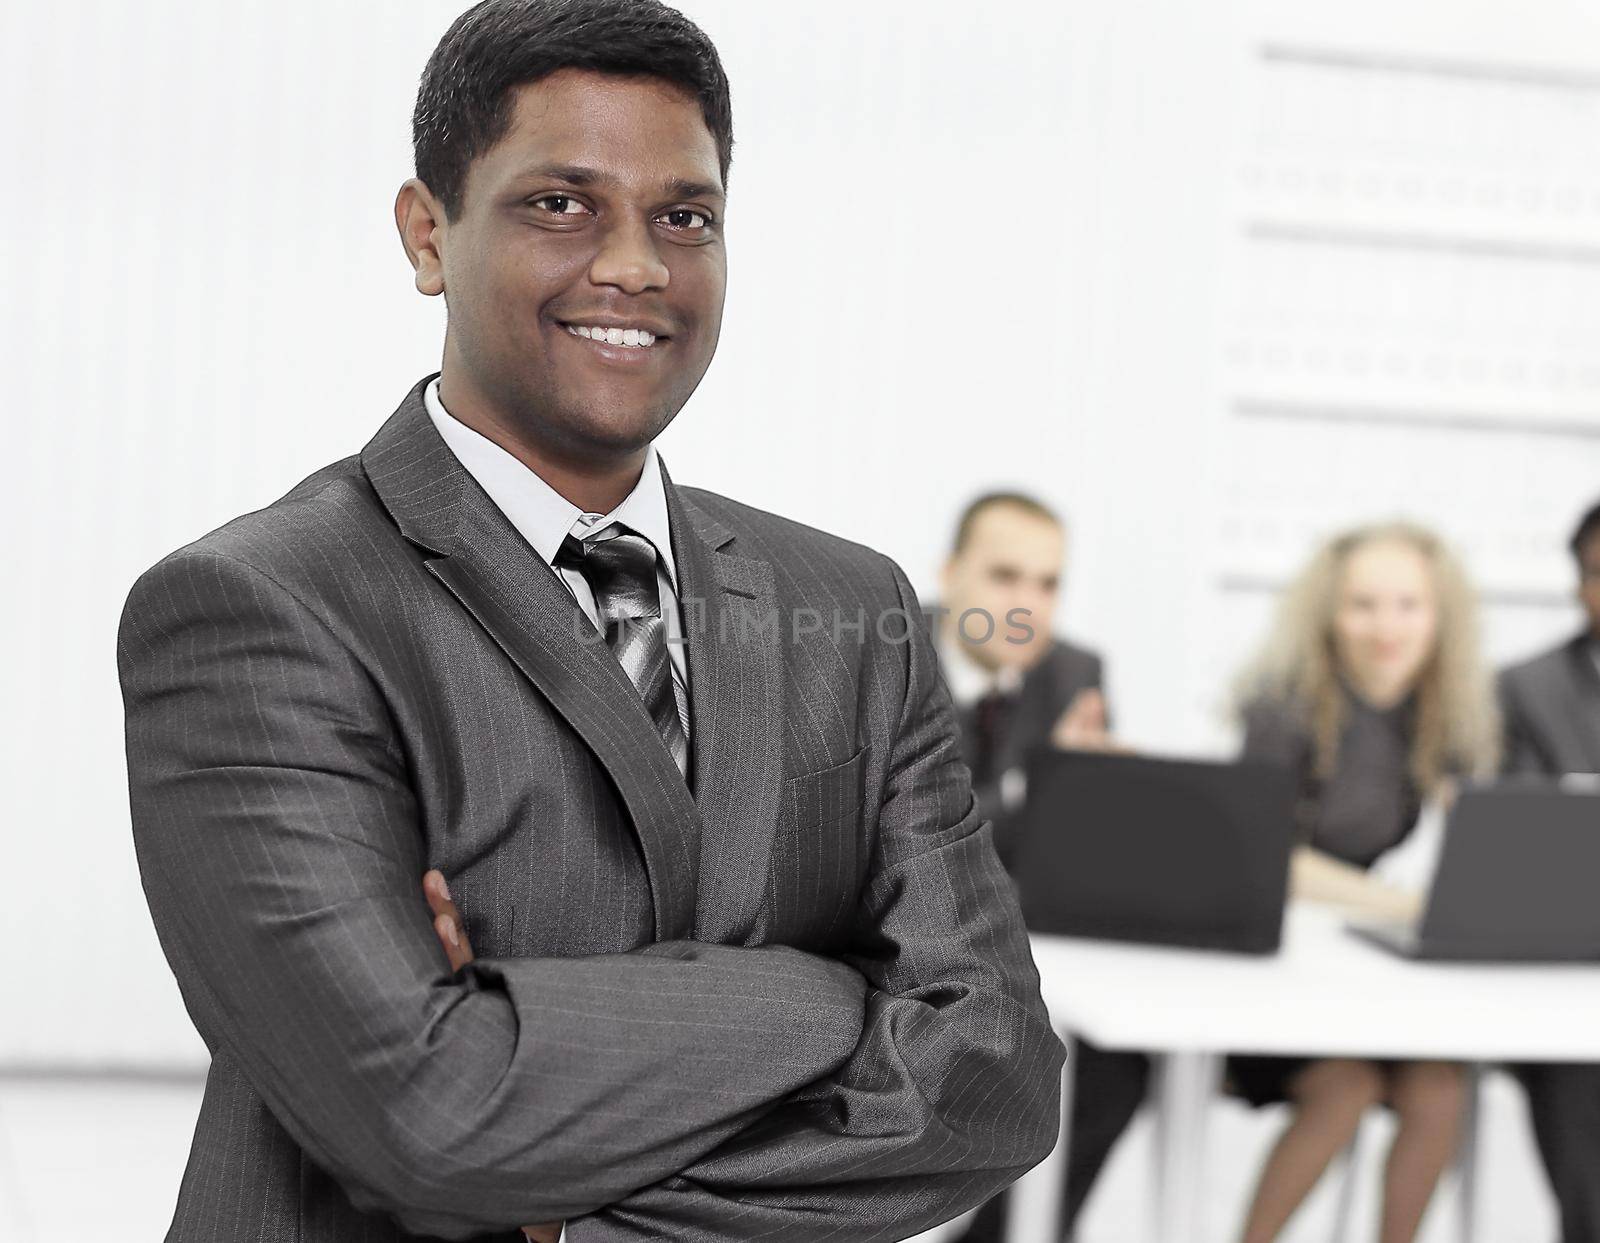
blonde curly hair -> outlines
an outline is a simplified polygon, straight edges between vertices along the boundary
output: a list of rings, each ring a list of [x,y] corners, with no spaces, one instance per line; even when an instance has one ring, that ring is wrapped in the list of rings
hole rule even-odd
[[[1416,727],[1410,755],[1410,774],[1423,796],[1436,794],[1443,779],[1452,773],[1485,777],[1494,774],[1500,758],[1500,721],[1491,678],[1481,654],[1477,595],[1460,561],[1436,533],[1410,521],[1393,521],[1357,527],[1327,540],[1282,595],[1271,635],[1237,683],[1234,707],[1239,711],[1263,696],[1284,700],[1303,710],[1312,733],[1315,774],[1325,779],[1332,775],[1346,712],[1335,647],[1334,622],[1345,565],[1354,552],[1372,542],[1397,542],[1414,548],[1429,565],[1438,613],[1434,649],[1421,670],[1416,687]]]

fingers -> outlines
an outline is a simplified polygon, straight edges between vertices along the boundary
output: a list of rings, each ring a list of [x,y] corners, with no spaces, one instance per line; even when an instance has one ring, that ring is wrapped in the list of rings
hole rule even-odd
[[[433,926],[453,970],[457,970],[474,959],[466,934],[464,922],[458,908],[451,898],[446,880],[438,869],[432,869],[424,874],[423,883],[424,892],[433,916]]]
[[[558,1222],[541,1225],[527,1226],[522,1227],[522,1231],[525,1237],[535,1243],[556,1243],[559,1238],[563,1223]]]
[[[1087,734],[1104,733],[1106,716],[1104,695],[1096,688],[1088,688],[1078,693],[1070,703],[1062,719],[1076,730]]]
[[[448,885],[441,871],[436,868],[425,872],[423,879],[423,888],[431,910],[436,914],[445,913],[453,913],[455,909],[452,903]]]
[[[1059,718],[1057,728],[1063,731],[1091,732],[1103,728],[1105,719],[1104,699],[1098,690],[1091,688],[1077,692]]]
[[[1103,728],[1096,716],[1094,702],[1086,697],[1092,692],[1080,692],[1071,702],[1058,719],[1052,733],[1054,742],[1058,747],[1073,748],[1090,744],[1103,732]]]
[[[449,961],[452,971],[458,970],[473,960],[470,947],[460,932],[454,920],[449,915],[438,915],[434,921],[434,928]]]

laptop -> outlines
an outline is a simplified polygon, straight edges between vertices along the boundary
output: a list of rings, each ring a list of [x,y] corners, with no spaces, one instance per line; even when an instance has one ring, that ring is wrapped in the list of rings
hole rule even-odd
[[[1274,952],[1280,945],[1294,827],[1295,784],[1286,768],[1253,762],[1225,763],[1053,750],[1036,751],[1027,761],[1027,795],[1014,871],[1025,923],[1033,932],[1262,954]]]
[[[1351,932],[1383,948],[1411,958],[1445,961],[1555,962],[1600,960],[1600,792],[1562,783],[1519,779],[1463,791],[1448,816],[1440,856],[1423,915],[1416,923],[1351,923]]]

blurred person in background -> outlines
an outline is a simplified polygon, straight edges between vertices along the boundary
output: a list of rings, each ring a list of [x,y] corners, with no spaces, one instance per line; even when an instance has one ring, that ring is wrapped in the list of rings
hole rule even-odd
[[[1584,629],[1554,649],[1504,671],[1498,681],[1505,728],[1505,772],[1557,776],[1569,773],[1600,773],[1600,506],[1598,502],[1582,517],[1568,544],[1579,570],[1578,597],[1585,613]]]
[[[1583,631],[1554,649],[1504,671],[1498,682],[1505,729],[1505,772],[1556,777],[1571,773],[1600,773],[1600,506],[1597,502],[1581,519],[1568,544],[1578,568],[1578,596],[1586,616]],[[1559,1205],[1562,1243],[1600,1243],[1600,1065],[1530,1063],[1513,1068],[1527,1091],[1533,1131]]]
[[[1013,492],[991,492],[971,501],[958,520],[953,547],[941,573],[941,598],[936,607],[935,643],[943,675],[956,703],[963,755],[971,772],[981,812],[993,822],[996,850],[1004,863],[1015,858],[1021,822],[1022,773],[1027,751],[1051,741],[1066,747],[1101,748],[1111,743],[1102,659],[1097,653],[1054,636],[1053,629],[1066,551],[1066,528],[1052,510],[1032,496]]]
[[[1015,863],[1026,819],[1019,815],[1025,794],[1022,769],[1028,752],[1046,745],[1087,749],[1113,748],[1101,656],[1055,636],[1053,630],[1066,552],[1066,530],[1056,513],[1034,497],[1014,492],[990,492],[973,500],[960,515],[951,552],[943,568],[935,634],[941,670],[955,702],[962,748],[982,815],[991,820],[997,850],[1007,867]],[[1063,1226],[1070,1230],[1105,1159],[1145,1097],[1150,1062],[1143,1053],[1104,1051],[1077,1039],[1074,1045],[1073,1119],[1063,1193]],[[1003,1194],[982,1207],[964,1237],[968,1243],[986,1243],[1003,1237],[1007,1212]]]
[[[1281,762],[1298,774],[1300,837],[1291,868],[1292,896],[1394,917],[1416,916],[1419,896],[1390,887],[1368,874],[1371,867],[1410,836],[1426,799],[1448,800],[1452,777],[1491,774],[1498,760],[1499,728],[1490,679],[1480,655],[1475,594],[1456,558],[1433,532],[1405,522],[1364,527],[1335,537],[1319,550],[1283,597],[1273,634],[1239,686],[1246,759]],[[1246,1243],[1275,1239],[1372,1105],[1387,1104],[1399,1121],[1386,1166],[1381,1243],[1410,1241],[1456,1144],[1467,1095],[1463,1068],[1450,1063],[1239,1056],[1229,1058],[1229,1086],[1253,1105],[1289,1102],[1293,1118],[1267,1159],[1243,1228]]]

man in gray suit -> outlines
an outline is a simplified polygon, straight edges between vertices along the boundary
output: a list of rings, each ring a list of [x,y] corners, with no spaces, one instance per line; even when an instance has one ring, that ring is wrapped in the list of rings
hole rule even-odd
[[[731,138],[727,83],[714,49],[694,25],[652,0],[486,0],[458,18],[428,61],[414,114],[417,175],[400,189],[395,216],[420,291],[448,302],[442,369],[416,383],[364,449],[158,562],[133,587],[118,632],[135,845],[156,931],[213,1061],[169,1240],[284,1243],[565,1236],[572,1241],[901,1239],[978,1203],[1042,1158],[1054,1142],[1062,1050],[1045,1016],[1024,930],[958,753],[953,712],[905,574],[874,551],[672,480],[652,445],[704,375],[718,340],[726,273],[722,224]],[[435,929],[476,953],[446,956]]]
[[[957,707],[962,745],[980,807],[993,821],[997,851],[1005,865],[1014,866],[1029,819],[1022,814],[1024,765],[1029,751],[1042,747],[1101,749],[1112,746],[1101,656],[1053,634],[1065,558],[1066,530],[1057,515],[1034,496],[1000,490],[974,498],[959,516],[952,548],[943,570],[936,639],[941,669]],[[1069,1235],[1108,1156],[1146,1096],[1150,1059],[1139,1051],[1105,1050],[1081,1040],[1074,1041],[1072,1111],[1068,1157],[1063,1169],[1061,1221]],[[999,1243],[1006,1230],[1008,1198],[1001,1194],[982,1206],[962,1243]]]
[[[1578,596],[1588,619],[1584,631],[1559,647],[1503,672],[1499,684],[1506,739],[1505,764],[1507,772],[1557,776],[1569,773],[1600,774],[1600,503],[1585,513],[1569,542],[1579,574]],[[1600,1243],[1600,1065],[1534,1064],[1515,1068],[1528,1093],[1532,1126],[1559,1205],[1563,1243]]]

